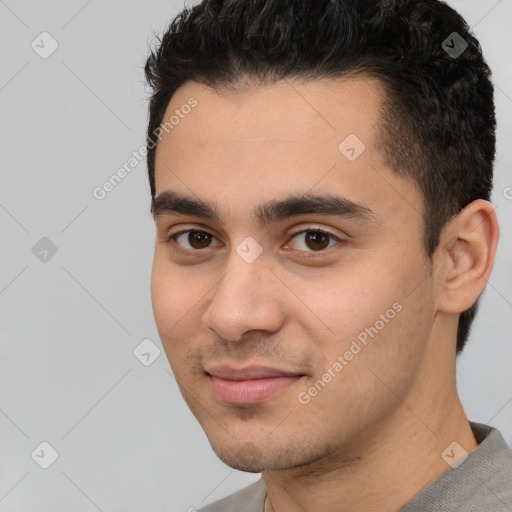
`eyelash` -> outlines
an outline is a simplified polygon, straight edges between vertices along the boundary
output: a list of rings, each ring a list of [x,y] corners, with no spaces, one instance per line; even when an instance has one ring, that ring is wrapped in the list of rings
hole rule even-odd
[[[197,232],[207,234],[213,237],[215,236],[205,230],[197,229],[188,229],[173,234],[164,239],[164,243],[176,246],[177,250],[187,254],[194,253],[200,253],[208,250],[210,248],[200,249],[185,249],[175,242],[178,237],[186,233]],[[327,236],[332,240],[338,243],[342,242],[342,239],[327,231],[316,227],[307,227],[309,228],[302,229],[290,235],[290,241],[302,233],[316,232]],[[328,248],[317,251],[305,251],[298,249],[294,250],[302,253],[309,258],[321,257],[327,250],[333,247],[326,247]]]

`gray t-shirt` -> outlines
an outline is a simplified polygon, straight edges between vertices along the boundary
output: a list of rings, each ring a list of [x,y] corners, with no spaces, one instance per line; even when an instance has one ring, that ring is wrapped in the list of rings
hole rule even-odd
[[[512,451],[498,430],[486,425],[470,422],[471,427],[478,445],[457,468],[448,470],[429,486],[418,494],[397,512],[512,512]],[[263,478],[232,495],[203,508],[198,512],[263,512],[266,490]]]

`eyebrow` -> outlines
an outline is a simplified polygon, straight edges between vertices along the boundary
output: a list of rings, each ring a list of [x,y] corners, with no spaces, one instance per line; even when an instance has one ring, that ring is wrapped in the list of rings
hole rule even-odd
[[[294,195],[278,200],[271,200],[255,208],[254,214],[262,228],[274,222],[294,216],[306,214],[314,214],[338,216],[369,221],[375,220],[375,216],[371,209],[346,198],[328,194],[321,195],[309,193]],[[220,217],[217,211],[216,203],[167,190],[163,192],[152,200],[151,212],[155,220],[159,216],[176,214],[199,217],[206,220],[221,221]]]

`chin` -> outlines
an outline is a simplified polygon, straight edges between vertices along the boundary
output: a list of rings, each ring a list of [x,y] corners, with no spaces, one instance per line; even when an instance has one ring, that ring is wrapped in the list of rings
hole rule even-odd
[[[319,458],[319,454],[312,451],[306,452],[303,447],[299,450],[296,445],[291,443],[274,446],[264,438],[259,446],[251,442],[242,442],[238,445],[234,442],[217,446],[211,443],[213,449],[217,456],[227,465],[238,470],[251,473],[261,473],[268,470],[284,470],[301,467],[309,464]]]
[[[246,472],[255,473],[259,473],[266,469],[269,469],[265,456],[255,444],[247,442],[238,446],[232,445],[216,446],[212,444],[212,447],[217,456],[227,465],[235,469]]]

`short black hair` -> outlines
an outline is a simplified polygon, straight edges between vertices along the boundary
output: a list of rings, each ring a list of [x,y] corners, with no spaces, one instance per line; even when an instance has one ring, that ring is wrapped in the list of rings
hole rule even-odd
[[[155,164],[156,144],[155,131],[161,124],[167,107],[176,90],[187,82],[192,81],[215,88],[242,88],[257,84],[265,85],[288,79],[307,81],[359,75],[375,78],[384,88],[386,96],[380,122],[378,142],[386,163],[397,173],[415,180],[424,197],[424,245],[427,257],[431,258],[439,243],[440,233],[448,221],[463,208],[476,199],[489,200],[492,188],[496,123],[490,70],[483,58],[480,46],[462,17],[444,2],[437,0],[204,0],[195,6],[186,8],[173,20],[150,54],[145,66],[145,76],[152,90],[149,105],[149,120],[147,134],[147,162],[152,198],[155,198]],[[477,303],[459,316],[456,352],[461,352],[466,342],[477,307]]]

